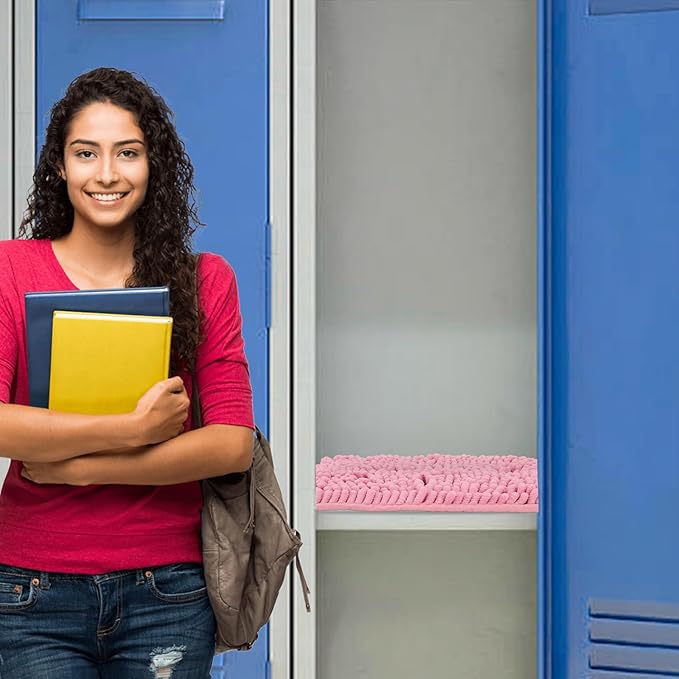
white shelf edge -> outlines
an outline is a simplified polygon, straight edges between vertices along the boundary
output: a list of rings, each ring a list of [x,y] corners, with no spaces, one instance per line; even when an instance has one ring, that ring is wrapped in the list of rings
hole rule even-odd
[[[349,511],[316,511],[316,526],[317,531],[360,530],[380,531],[395,530],[475,530],[510,530],[533,531],[537,529],[537,513],[517,512],[500,512],[496,513],[484,512],[374,512]]]

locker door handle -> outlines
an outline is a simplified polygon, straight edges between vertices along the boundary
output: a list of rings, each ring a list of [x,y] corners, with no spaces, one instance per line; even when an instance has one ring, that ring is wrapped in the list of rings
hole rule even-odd
[[[78,7],[78,17],[80,21],[136,21],[153,20],[176,21],[198,20],[207,21],[224,21],[224,0],[79,0]]]
[[[658,11],[662,11],[679,10],[679,0],[590,0],[589,5],[589,13],[592,15],[601,15],[625,13],[634,13]]]

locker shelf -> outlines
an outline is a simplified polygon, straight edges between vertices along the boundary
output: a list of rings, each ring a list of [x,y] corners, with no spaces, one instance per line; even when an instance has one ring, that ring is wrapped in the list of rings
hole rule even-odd
[[[513,530],[532,531],[537,529],[537,514],[525,512],[472,513],[458,512],[377,512],[343,511],[321,511],[316,513],[316,529],[322,531],[353,530],[367,530],[376,531],[399,530]]]

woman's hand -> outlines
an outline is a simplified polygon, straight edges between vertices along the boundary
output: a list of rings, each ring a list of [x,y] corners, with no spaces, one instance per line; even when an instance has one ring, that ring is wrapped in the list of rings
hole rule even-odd
[[[89,456],[85,455],[60,461],[50,462],[23,462],[23,467],[21,473],[22,477],[38,484],[62,484],[78,486],[90,485],[86,479],[86,470]]]
[[[134,415],[140,425],[140,437],[142,445],[161,443],[182,433],[187,418],[190,401],[184,387],[182,379],[177,376],[154,384],[139,400]]]

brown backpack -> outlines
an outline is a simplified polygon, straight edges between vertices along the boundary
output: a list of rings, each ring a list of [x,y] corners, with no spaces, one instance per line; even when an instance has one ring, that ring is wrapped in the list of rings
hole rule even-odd
[[[217,623],[215,654],[230,650],[248,650],[254,643],[261,627],[268,622],[289,564],[295,559],[307,610],[311,610],[308,596],[309,591],[298,557],[302,542],[299,533],[288,525],[284,502],[274,471],[270,445],[258,428],[253,440],[253,462],[248,472],[227,474],[202,481],[203,498],[202,521],[202,551],[207,591]],[[193,427],[202,427],[201,409],[194,375],[193,386]]]

